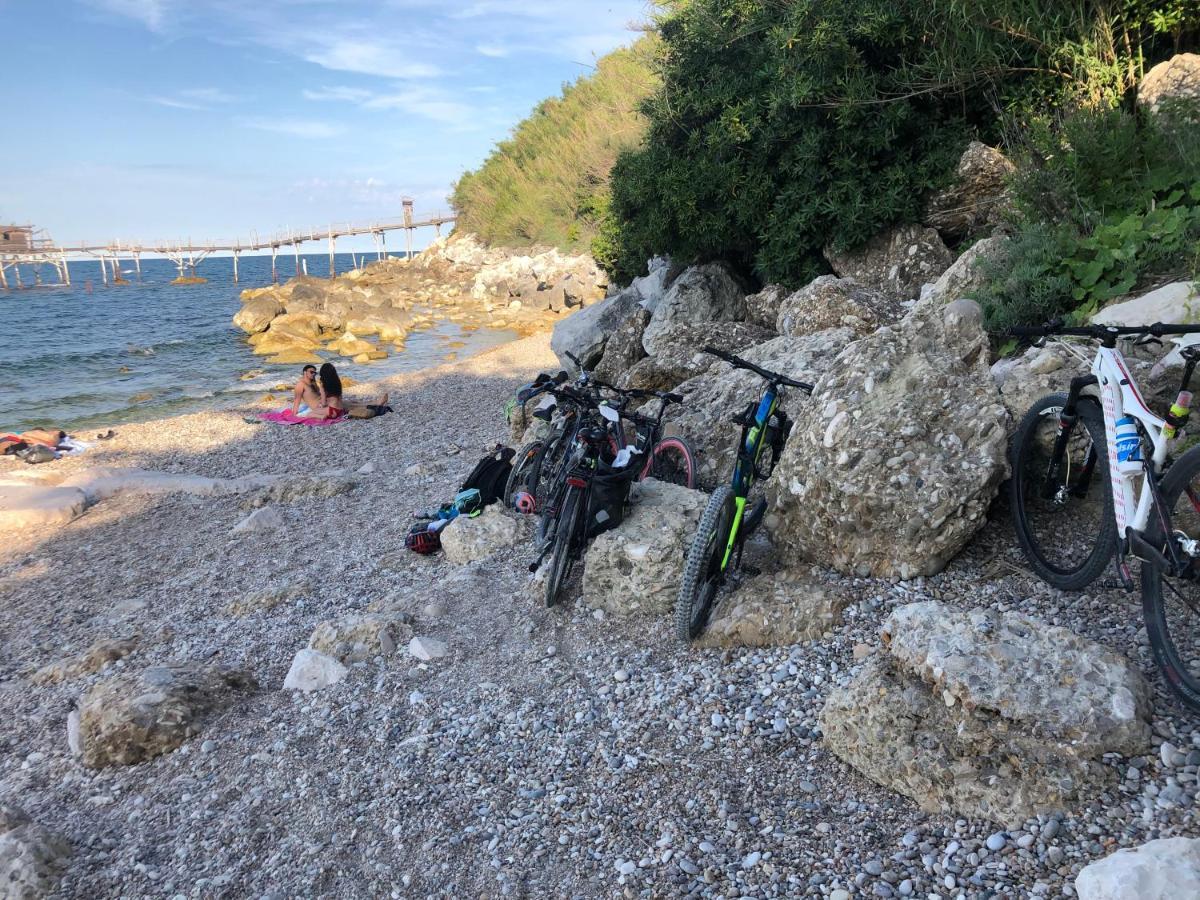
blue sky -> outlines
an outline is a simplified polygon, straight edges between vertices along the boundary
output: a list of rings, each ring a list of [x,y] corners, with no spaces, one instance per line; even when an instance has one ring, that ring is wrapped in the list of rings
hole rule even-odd
[[[6,84],[23,98],[0,119],[0,221],[32,222],[47,228],[58,242],[228,238],[298,227],[399,216],[401,196],[413,196],[418,214],[446,209],[449,187],[463,171],[475,167],[537,102],[586,72],[600,54],[632,41],[651,10],[643,0],[58,0],[0,0]]]

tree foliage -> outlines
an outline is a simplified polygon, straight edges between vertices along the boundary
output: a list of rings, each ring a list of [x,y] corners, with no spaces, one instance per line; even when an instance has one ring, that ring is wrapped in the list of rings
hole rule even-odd
[[[500,142],[479,169],[464,174],[455,187],[451,201],[459,214],[458,226],[498,245],[552,244],[562,247],[584,247],[596,233],[600,216],[608,207],[608,176],[618,152],[639,142],[646,125],[638,107],[657,84],[649,63],[655,39],[647,35],[630,48],[618,50],[600,59],[594,73],[565,86],[560,97],[546,99],[516,127],[510,139]]]

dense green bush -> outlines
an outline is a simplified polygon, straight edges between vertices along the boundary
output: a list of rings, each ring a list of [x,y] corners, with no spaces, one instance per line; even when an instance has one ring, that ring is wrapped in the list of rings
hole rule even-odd
[[[646,125],[638,107],[657,83],[649,64],[655,39],[647,36],[629,48],[616,51],[599,60],[595,72],[565,87],[561,97],[547,99],[514,129],[511,139],[501,142],[478,170],[464,174],[454,189],[452,202],[458,214],[458,228],[479,234],[486,242],[508,246],[550,244],[566,248],[587,247],[608,205],[608,174],[619,151],[638,143]]]

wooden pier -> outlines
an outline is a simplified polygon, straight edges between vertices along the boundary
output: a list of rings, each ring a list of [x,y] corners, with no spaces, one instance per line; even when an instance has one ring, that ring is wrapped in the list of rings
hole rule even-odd
[[[454,214],[440,213],[418,220],[413,214],[411,201],[405,200],[401,218],[377,220],[362,224],[344,223],[302,230],[289,230],[266,237],[255,234],[249,239],[194,241],[190,238],[183,241],[82,243],[72,246],[59,246],[43,231],[27,225],[0,226],[0,289],[23,288],[20,266],[33,266],[36,285],[43,284],[41,270],[44,265],[55,272],[60,283],[70,285],[69,260],[94,259],[99,261],[102,283],[123,283],[121,259],[131,260],[139,280],[141,275],[141,257],[145,254],[156,254],[170,259],[177,267],[180,279],[186,280],[187,271],[195,279],[198,265],[214,253],[228,253],[232,255],[234,281],[238,282],[238,262],[241,254],[270,250],[272,281],[278,281],[278,255],[290,248],[294,257],[296,274],[302,274],[301,245],[312,242],[328,242],[329,274],[333,278],[337,239],[369,235],[373,238],[377,258],[381,260],[386,253],[386,233],[401,230],[405,232],[405,254],[411,258],[413,230],[432,226],[440,238],[442,226],[456,221]]]

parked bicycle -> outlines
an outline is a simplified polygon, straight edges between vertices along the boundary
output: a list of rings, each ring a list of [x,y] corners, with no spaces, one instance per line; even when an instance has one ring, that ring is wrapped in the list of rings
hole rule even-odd
[[[1137,336],[1154,340],[1164,336],[1200,333],[1200,326],[1172,325],[1066,327],[1057,321],[1044,326],[1012,328],[1010,334],[1020,337],[1080,336],[1100,341],[1090,373],[1072,379],[1067,393],[1051,394],[1036,401],[1020,423],[1011,446],[1010,502],[1017,538],[1027,561],[1043,580],[1063,590],[1080,590],[1095,580],[1115,555],[1118,577],[1129,591],[1134,585],[1127,560],[1140,559],[1143,614],[1152,653],[1168,683],[1186,703],[1200,710],[1200,516],[1200,446],[1190,448],[1172,462],[1167,449],[1188,417],[1191,400],[1190,384],[1200,353],[1194,346],[1182,350],[1185,365],[1178,397],[1164,419],[1150,411],[1117,346],[1119,336]]]
[[[714,348],[705,346],[704,351],[738,368],[756,373],[768,382],[758,403],[752,402],[731,420],[742,428],[731,482],[719,486],[710,498],[688,552],[675,609],[675,625],[678,638],[687,643],[705,630],[715,598],[731,569],[740,566],[745,541],[761,523],[767,508],[766,498],[760,498],[750,510],[746,511],[747,499],[756,481],[769,476],[782,451],[791,429],[791,422],[779,406],[781,387],[795,387],[811,395],[812,385],[795,380]]]

